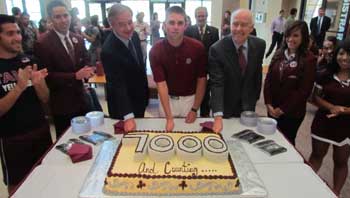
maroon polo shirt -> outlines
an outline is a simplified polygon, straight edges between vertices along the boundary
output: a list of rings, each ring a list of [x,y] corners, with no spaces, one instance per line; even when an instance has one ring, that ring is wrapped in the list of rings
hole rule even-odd
[[[206,72],[205,68],[207,64],[207,55],[203,44],[198,41],[185,36],[181,45],[177,47],[173,47],[166,39],[156,43],[152,48],[150,52],[150,60],[151,68],[153,73],[154,81],[159,82],[166,81],[169,91],[169,95],[178,96],[187,96],[195,94],[197,82],[197,78],[206,77]]]

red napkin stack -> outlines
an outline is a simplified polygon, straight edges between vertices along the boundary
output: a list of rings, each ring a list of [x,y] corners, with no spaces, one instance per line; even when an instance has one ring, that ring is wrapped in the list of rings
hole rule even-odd
[[[114,125],[115,134],[125,134],[126,132],[124,130],[124,121],[120,120],[122,121],[120,121],[115,124]]]
[[[84,144],[82,144],[76,143],[72,145],[72,146],[68,151],[68,155],[69,155],[73,163],[75,163],[91,159],[92,157],[92,148],[90,145]]]
[[[215,124],[211,121],[205,121],[207,122],[200,123],[200,126],[204,127],[202,129],[202,131],[206,131],[213,132],[213,124]]]

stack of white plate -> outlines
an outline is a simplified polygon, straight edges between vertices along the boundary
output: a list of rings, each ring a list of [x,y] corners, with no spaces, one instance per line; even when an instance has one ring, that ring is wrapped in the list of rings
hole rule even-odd
[[[241,113],[240,118],[240,123],[246,126],[253,127],[257,125],[258,116],[255,112],[251,111],[245,111]]]
[[[268,135],[275,133],[277,124],[277,121],[275,119],[267,117],[261,117],[263,118],[259,118],[257,124],[257,128],[258,132]]]
[[[100,111],[93,111],[88,113],[84,116],[90,121],[90,124],[92,128],[97,127],[103,124],[104,124],[104,113]]]
[[[73,133],[80,134],[90,131],[91,128],[89,120],[86,117],[82,116],[77,116],[79,117],[75,117],[71,120],[71,124]]]

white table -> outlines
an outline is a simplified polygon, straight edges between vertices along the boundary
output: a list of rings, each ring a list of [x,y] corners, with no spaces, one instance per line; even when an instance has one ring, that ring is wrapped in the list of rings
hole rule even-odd
[[[303,163],[303,159],[293,146],[286,141],[281,133],[278,132],[272,135],[266,136],[267,139],[272,139],[287,148],[287,152],[271,157],[252,146],[246,143],[242,143],[245,150],[265,185],[269,194],[268,198],[307,198],[311,197],[324,198],[332,198],[336,197],[320,178],[311,170],[311,168]],[[54,148],[49,151],[43,160],[41,165],[35,168],[29,176],[15,193],[13,197],[20,198],[24,197],[47,198],[47,197],[54,198],[76,198],[88,172],[100,148],[99,146],[93,146],[93,153],[94,159],[74,164],[70,161],[69,157]],[[138,130],[146,129],[151,130],[164,130],[165,124],[165,119],[149,119],[145,118],[136,120]],[[224,120],[224,129],[222,133],[225,139],[229,140],[233,134],[247,128],[247,127],[240,125],[237,119]],[[212,119],[197,119],[195,123],[191,124],[186,124],[183,119],[175,119],[175,131],[198,131],[202,128],[198,124]],[[117,122],[115,120],[105,119],[105,124],[93,130],[98,130],[113,133],[113,124]],[[70,128],[56,144],[66,143],[69,138],[78,138],[78,135],[72,133]],[[121,138],[121,135],[117,135],[116,138]]]

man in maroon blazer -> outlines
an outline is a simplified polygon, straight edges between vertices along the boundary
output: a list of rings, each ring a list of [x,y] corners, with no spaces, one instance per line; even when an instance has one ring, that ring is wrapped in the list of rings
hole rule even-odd
[[[50,104],[56,130],[57,137],[59,137],[70,125],[71,118],[82,115],[89,111],[89,108],[83,84],[83,80],[89,78],[94,75],[94,70],[85,64],[88,63],[87,52],[82,37],[69,31],[71,20],[67,7],[62,1],[53,1],[47,5],[47,13],[53,25],[53,29],[41,38],[35,45],[34,52],[39,60],[40,65],[48,68],[48,74],[47,81],[50,91]]]

